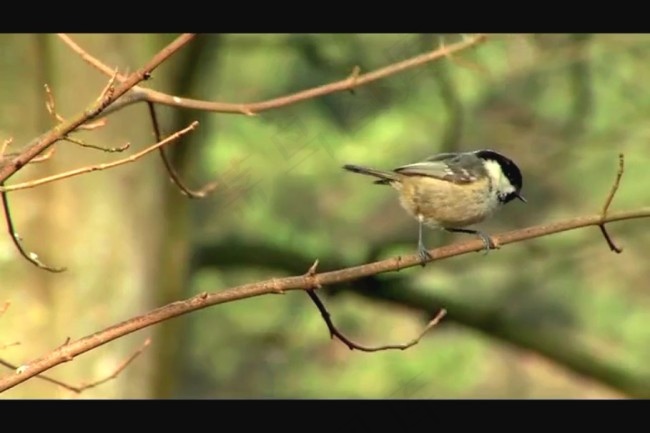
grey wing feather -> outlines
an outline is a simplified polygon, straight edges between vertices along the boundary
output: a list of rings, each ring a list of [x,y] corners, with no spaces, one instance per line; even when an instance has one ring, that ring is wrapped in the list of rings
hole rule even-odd
[[[405,165],[394,169],[394,171],[407,176],[423,176],[432,177],[456,183],[469,183],[476,179],[472,172],[483,167],[476,167],[476,159],[465,154],[451,153],[444,153],[435,155],[421,162]]]

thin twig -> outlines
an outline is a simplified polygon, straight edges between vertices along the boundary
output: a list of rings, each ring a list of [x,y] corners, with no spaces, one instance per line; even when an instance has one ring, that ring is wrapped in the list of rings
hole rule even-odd
[[[6,300],[2,306],[0,306],[0,316],[2,316],[7,310],[11,304],[11,302]]]
[[[134,86],[128,94],[114,105],[110,111],[117,110],[134,103],[146,101],[174,107],[214,112],[241,114],[251,116],[267,110],[273,109],[337,92],[351,90],[389,76],[459,52],[482,43],[487,39],[487,35],[479,34],[447,46],[440,47],[434,50],[365,74],[360,74],[357,66],[350,75],[341,80],[288,95],[264,101],[251,103],[224,103],[178,97],[138,86]],[[107,76],[112,76],[113,70],[91,55],[68,36],[64,34],[58,34],[59,38],[86,62]],[[126,79],[123,75],[117,74],[117,80],[121,81]]]
[[[38,259],[38,255],[33,252],[28,252],[23,248],[20,236],[19,236],[14,227],[11,215],[8,198],[5,192],[0,192],[3,208],[4,215],[6,222],[8,231],[14,244],[22,256],[31,263],[41,268],[55,273],[64,271],[66,268],[61,268],[51,267],[46,265]],[[10,139],[4,140],[0,149],[0,169],[5,162],[11,157],[5,153],[7,148],[12,141],[11,137]],[[48,152],[33,159],[30,163],[40,162],[48,159],[53,154],[54,148],[53,146]],[[8,302],[0,311],[0,315],[5,311],[8,306]],[[0,189],[5,184],[0,181]]]
[[[22,240],[14,227],[11,215],[8,196],[5,191],[2,190],[4,184],[0,181],[0,195],[1,199],[8,232],[15,246],[21,255],[23,257],[35,266],[53,273],[59,273],[65,271],[66,267],[52,267],[45,264],[39,259],[37,254],[33,252],[29,252],[25,250],[22,244]]]
[[[3,141],[1,146],[0,144],[0,158],[4,156],[7,148],[13,141],[13,138],[11,137],[4,140]]]
[[[48,376],[39,374],[35,376],[35,377],[59,386],[65,389],[79,394],[88,389],[96,387],[118,377],[120,373],[126,369],[151,343],[151,339],[147,338],[141,347],[138,349],[120,364],[111,374],[104,378],[99,380],[77,386],[70,385],[66,383]],[[17,366],[4,360],[0,359],[0,364],[15,371],[26,371],[21,366]]]
[[[110,153],[121,152],[129,148],[130,144],[128,143],[122,146],[113,148],[106,148],[99,146],[88,144],[78,139],[73,138],[68,135],[64,135],[61,139],[83,147],[99,150]],[[45,83],[46,99],[46,107],[49,113],[54,119],[56,125],[65,121],[65,119],[57,113],[54,97],[49,86]],[[87,123],[79,126],[76,130],[93,130],[106,125],[106,120],[105,118],[93,123]],[[97,99],[99,101],[104,99],[109,93],[108,89],[113,88],[115,77],[114,75],[107,85],[102,91]],[[38,156],[31,161],[33,162]],[[49,149],[54,149],[54,146]]]
[[[18,342],[20,341],[16,341],[16,342],[9,343],[1,345],[0,346],[0,350],[4,350],[11,347],[18,346],[22,343]]]
[[[8,163],[0,166],[0,183],[5,181],[33,159],[59,140],[89,121],[97,118],[112,104],[119,98],[140,82],[150,77],[150,73],[193,39],[195,35],[191,34],[183,34],[177,38],[151,58],[144,66],[130,75],[106,97],[99,101],[95,101],[86,109],[31,141],[19,155]]]
[[[3,194],[7,192],[36,187],[41,185],[95,171],[99,171],[113,168],[122,165],[133,162],[161,147],[180,138],[180,137],[193,130],[198,126],[198,121],[194,121],[189,126],[146,148],[130,156],[108,163],[104,163],[83,167],[54,175],[12,185],[4,186],[0,185],[0,190]]]
[[[10,389],[34,376],[62,363],[69,359],[131,333],[173,318],[208,307],[260,296],[295,290],[309,290],[313,288],[314,281],[323,286],[338,284],[374,275],[420,265],[422,260],[417,253],[399,258],[392,258],[338,270],[320,273],[310,277],[304,275],[273,279],[220,290],[212,293],[203,293],[187,299],[174,302],[151,311],[124,321],[70,343],[26,364],[22,374],[10,374],[0,379],[0,392]],[[603,222],[600,213],[521,229],[493,236],[502,246],[585,227],[596,226]],[[482,241],[477,239],[445,246],[429,251],[435,261],[482,250],[484,246]],[[609,214],[605,222],[609,223],[613,222],[650,217],[650,207],[634,210]]]
[[[48,84],[44,84],[46,95],[46,106],[48,113],[52,116],[55,125],[65,122],[65,118],[62,117],[56,110],[56,106],[54,97],[52,92]],[[79,126],[76,130],[88,130],[86,131],[97,129],[106,125],[107,121],[105,118],[92,123],[86,123]],[[104,89],[100,95],[104,95],[105,91]]]
[[[96,145],[86,143],[81,140],[66,136],[63,140],[67,141],[80,146],[93,149],[98,150],[109,153],[115,153],[122,152],[130,148],[130,143],[125,143],[124,145],[117,147],[112,147],[108,148]]]
[[[310,281],[310,286],[306,292],[319,311],[330,333],[331,338],[335,337],[343,343],[351,350],[357,350],[365,352],[374,352],[388,350],[405,350],[417,344],[430,329],[437,325],[446,313],[446,309],[441,309],[416,338],[406,343],[402,344],[385,345],[376,347],[369,347],[354,342],[347,337],[335,326],[327,309],[314,290],[321,288],[316,274],[316,270],[319,262],[317,259],[304,276]]]
[[[618,254],[622,253],[623,249],[614,243],[605,226],[604,222],[606,219],[609,208],[619,187],[622,176],[624,173],[624,153],[619,153],[619,166],[615,180],[605,201],[601,214],[603,223],[599,225],[600,230],[606,241],[610,249]]]
[[[333,339],[335,337],[347,346],[351,350],[358,350],[364,352],[373,352],[389,350],[405,350],[419,343],[426,333],[432,328],[437,325],[446,314],[446,309],[440,309],[436,315],[426,326],[417,337],[406,343],[402,344],[396,344],[373,347],[364,346],[354,342],[347,337],[340,331],[335,326],[328,311],[313,289],[306,290],[306,292],[317,307]]]
[[[91,383],[83,384],[78,388],[78,393],[91,388],[96,387],[118,377],[120,373],[126,369],[136,358],[142,354],[151,343],[151,338],[147,338],[141,347],[134,352],[117,367],[113,372],[113,373],[103,379],[92,382]]]
[[[218,182],[214,181],[207,184],[198,190],[191,190],[183,183],[178,174],[167,157],[163,148],[159,148],[159,153],[172,182],[176,185],[183,194],[190,198],[204,198],[218,186]],[[150,103],[147,103],[156,141],[161,139],[161,134],[154,104]]]

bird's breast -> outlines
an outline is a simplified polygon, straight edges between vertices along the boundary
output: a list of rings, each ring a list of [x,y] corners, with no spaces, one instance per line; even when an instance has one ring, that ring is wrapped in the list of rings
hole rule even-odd
[[[489,181],[487,179],[465,184],[456,184],[431,177],[417,176],[403,178],[400,190],[400,203],[416,219],[421,218],[426,225],[433,227],[463,227],[478,223],[490,216],[498,206],[498,200],[491,194]]]

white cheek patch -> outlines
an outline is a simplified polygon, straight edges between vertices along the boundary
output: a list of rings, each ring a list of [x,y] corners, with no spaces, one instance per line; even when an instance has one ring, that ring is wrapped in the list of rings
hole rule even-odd
[[[504,175],[500,165],[496,161],[490,160],[485,160],[485,167],[489,177],[491,178],[493,184],[496,188],[497,193],[505,195],[505,194],[509,194],[515,191],[515,189],[505,175]]]

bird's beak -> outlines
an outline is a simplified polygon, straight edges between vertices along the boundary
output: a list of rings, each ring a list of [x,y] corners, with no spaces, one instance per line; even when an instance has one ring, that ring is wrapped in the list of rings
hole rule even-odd
[[[527,201],[521,194],[517,193],[516,197],[520,200],[525,203],[527,203]]]

